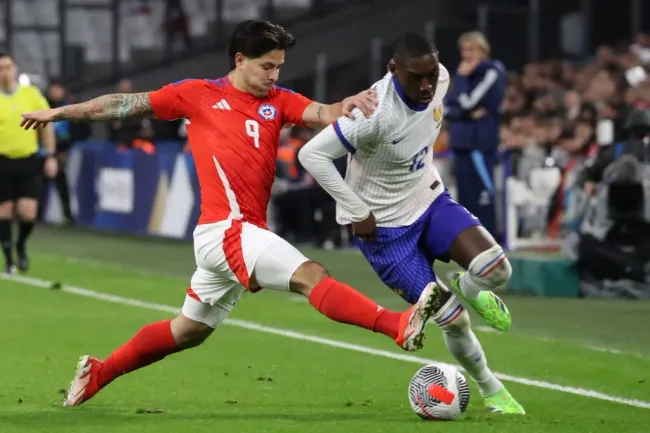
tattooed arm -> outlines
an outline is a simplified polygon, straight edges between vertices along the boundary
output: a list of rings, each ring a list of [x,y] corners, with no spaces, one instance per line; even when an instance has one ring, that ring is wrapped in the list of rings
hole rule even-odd
[[[154,117],[153,109],[150,102],[149,93],[135,93],[133,94],[114,94],[104,95],[86,102],[74,104],[52,109],[37,111],[29,113],[23,113],[23,120],[21,124],[25,129],[40,128],[51,122],[63,120],[80,121],[104,121],[122,119],[129,117]]]
[[[122,94],[111,94],[102,96],[83,103],[69,105],[61,107],[61,112],[57,114],[55,120],[72,120],[101,121],[121,119],[129,117],[154,117],[149,97],[149,92],[144,93]]]
[[[329,105],[312,102],[304,111],[302,119],[304,126],[311,128],[323,128],[333,122],[334,120],[342,115],[342,102],[335,104]]]
[[[359,108],[368,117],[373,113],[376,103],[376,94],[371,90],[366,90],[356,95],[351,96],[338,103],[330,105],[321,104],[316,102],[312,103],[305,109],[302,120],[305,126],[313,128],[323,128],[334,122],[338,117],[345,116],[354,118],[351,113],[355,108]]]

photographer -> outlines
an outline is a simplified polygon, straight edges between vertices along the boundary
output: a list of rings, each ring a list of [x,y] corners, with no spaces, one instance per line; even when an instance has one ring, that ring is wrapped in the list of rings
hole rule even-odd
[[[646,111],[635,111],[628,117],[625,127],[630,136],[628,140],[603,149],[593,163],[583,171],[584,190],[591,194],[580,228],[577,252],[577,265],[580,273],[582,294],[588,296],[609,297],[613,296],[641,298],[650,297],[650,271],[646,265],[650,260],[650,189],[650,183],[646,173],[649,156],[650,117]]]
[[[634,110],[628,116],[624,128],[628,135],[628,140],[621,142],[602,148],[595,159],[589,162],[581,174],[579,182],[587,195],[592,196],[595,194],[597,184],[602,181],[605,170],[609,166],[623,155],[629,155],[634,156],[639,162],[646,163],[650,161],[650,111],[646,110]]]

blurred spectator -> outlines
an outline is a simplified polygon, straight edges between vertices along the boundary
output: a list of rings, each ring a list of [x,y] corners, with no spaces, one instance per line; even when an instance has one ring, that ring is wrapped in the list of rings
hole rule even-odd
[[[546,165],[552,165],[560,169],[561,175],[559,184],[550,201],[547,217],[548,223],[548,235],[552,238],[559,237],[564,227],[575,228],[570,226],[572,222],[565,218],[573,200],[572,193],[578,183],[578,177],[585,161],[596,153],[598,145],[595,141],[594,129],[590,121],[582,120],[573,127],[567,127],[562,133],[553,152],[551,160]],[[573,214],[568,215],[573,218]]]
[[[107,124],[109,140],[117,144],[120,150],[133,149],[139,149],[147,153],[152,153],[156,150],[153,143],[154,133],[153,124],[151,119],[128,118],[119,121],[115,121]],[[117,85],[116,93],[133,93],[133,88],[130,80],[125,79],[120,81]]]
[[[56,155],[59,165],[59,169],[55,181],[55,185],[61,201],[64,219],[68,223],[72,223],[74,220],[71,208],[70,197],[67,176],[67,160],[68,152],[74,142],[85,140],[90,136],[90,128],[88,123],[73,123],[66,121],[60,121],[53,124],[56,136]],[[70,98],[63,83],[56,81],[51,81],[46,92],[46,97],[51,107],[60,107],[71,103]],[[39,209],[42,219],[42,213],[45,209]],[[48,189],[44,188],[43,194],[47,193]]]
[[[563,101],[564,107],[564,111],[565,115],[564,117],[567,122],[572,122],[576,121],[581,112],[582,104],[582,99],[578,91],[574,90],[568,90],[564,95]]]
[[[650,36],[646,33],[640,33],[636,36],[635,41],[630,47],[630,52],[637,56],[639,60],[642,64],[650,64]]]
[[[566,125],[571,125],[580,120],[590,121],[595,129],[602,120],[612,121],[614,125],[614,137],[606,142],[622,136],[622,122],[632,108],[647,108],[650,100],[650,85],[645,72],[636,54],[630,51],[619,52],[608,46],[600,46],[593,62],[585,63],[581,69],[569,64],[562,65],[558,70],[556,63],[551,61],[529,63],[524,69],[523,75],[519,78],[511,78],[502,107],[503,112],[507,114],[516,114],[529,110],[535,116],[548,116],[561,117]]]
[[[141,125],[138,135],[138,137],[131,142],[131,148],[136,149],[148,154],[153,154],[155,151],[155,146],[153,142],[154,138],[154,129],[152,123],[150,119],[143,119]]]
[[[648,120],[650,104],[650,82],[645,68],[650,60],[650,36],[640,33],[632,45],[619,47],[600,46],[592,60],[577,64],[543,61],[530,63],[525,66],[521,76],[511,75],[501,108],[503,116],[500,129],[500,149],[508,152],[516,178],[524,183],[531,182],[531,173],[538,169],[551,168],[559,170],[559,183],[548,205],[548,235],[555,236],[562,234],[562,228],[576,216],[574,203],[579,195],[575,188],[584,189],[588,196],[595,193],[597,184],[601,182],[608,166],[624,153],[645,161],[650,156],[647,147],[649,127],[644,127],[643,122]],[[586,199],[581,197],[582,207]]]
[[[274,221],[278,227],[276,231],[286,238],[297,243],[312,243],[318,247],[323,247],[328,249],[342,246],[341,228],[336,221],[336,203],[328,193],[322,189],[304,169],[301,165],[297,157],[298,152],[303,145],[313,137],[314,132],[308,129],[294,126],[284,128],[281,132],[280,142],[276,162],[276,178],[273,188],[273,199],[271,211],[275,215]],[[347,157],[335,161],[335,165],[344,177],[347,164]]]
[[[490,47],[484,36],[478,32],[471,32],[460,36],[459,43],[462,59],[447,96],[445,107],[446,118],[449,122],[450,146],[454,154],[454,169],[458,199],[460,203],[478,218],[484,226],[496,237],[495,187],[493,170],[497,162],[499,142],[500,109],[504,96],[506,81],[505,69],[500,62],[489,59]],[[513,106],[520,105],[516,94],[512,93],[509,103]]]
[[[311,136],[311,131],[298,127],[293,127],[289,137],[281,141],[277,154],[276,170],[277,183],[276,190],[280,192],[275,196],[274,205],[279,225],[278,234],[284,238],[297,243],[303,243],[313,241],[313,215],[312,202],[315,183],[313,179],[303,168],[298,160],[297,156],[300,149]]]
[[[192,43],[189,31],[189,23],[187,15],[183,7],[181,0],[166,0],[164,23],[164,28],[167,41],[166,47],[171,51],[175,51],[175,44],[178,40],[182,42],[182,48],[188,48]]]
[[[597,184],[603,180],[604,174],[609,166],[623,155],[632,155],[638,160],[645,163],[650,162],[650,113],[646,110],[638,110],[631,113],[625,125],[625,128],[629,135],[629,139],[625,141],[619,142],[602,148],[598,154],[598,156],[587,165],[581,174],[580,183],[586,193],[591,196],[595,194]]]

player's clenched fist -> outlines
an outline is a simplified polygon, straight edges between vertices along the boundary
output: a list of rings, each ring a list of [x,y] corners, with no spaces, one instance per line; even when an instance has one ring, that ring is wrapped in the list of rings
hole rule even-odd
[[[371,89],[367,89],[357,94],[344,99],[342,102],[342,112],[344,116],[354,119],[352,112],[355,108],[359,108],[366,117],[370,117],[376,108],[377,102],[377,95],[375,91]]]
[[[371,212],[366,219],[362,221],[352,223],[354,235],[362,240],[367,241],[372,241],[376,239],[377,229],[376,221],[374,216]]]

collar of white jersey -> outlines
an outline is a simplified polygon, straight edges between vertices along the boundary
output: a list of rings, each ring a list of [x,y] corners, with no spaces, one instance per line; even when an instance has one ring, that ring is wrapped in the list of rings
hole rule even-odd
[[[429,104],[418,104],[412,101],[407,97],[398,81],[397,77],[393,76],[392,81],[396,91],[402,101],[406,104],[408,108],[414,111],[423,111],[428,108]]]

